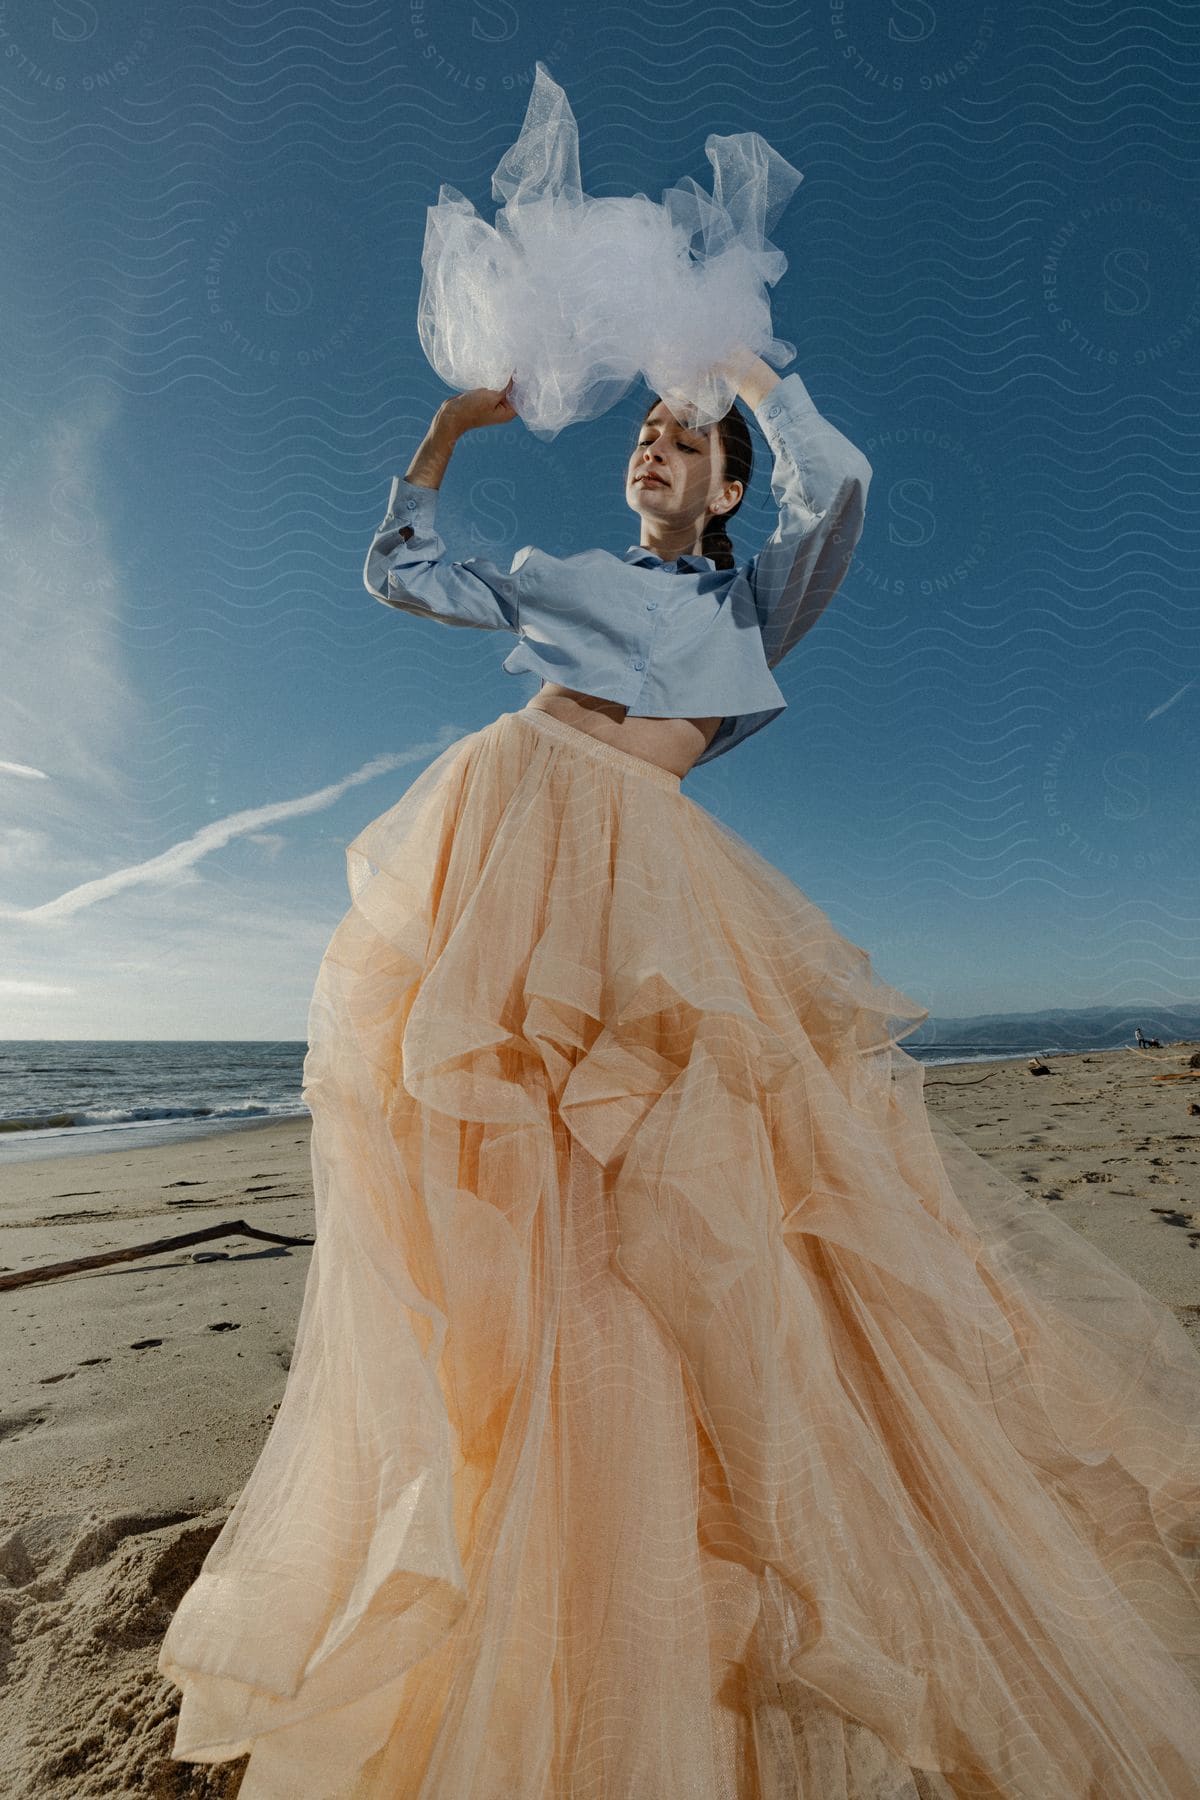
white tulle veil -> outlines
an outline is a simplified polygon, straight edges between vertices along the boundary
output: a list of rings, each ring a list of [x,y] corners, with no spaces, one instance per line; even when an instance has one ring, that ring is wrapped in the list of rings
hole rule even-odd
[[[577,124],[565,94],[539,60],[521,133],[494,171],[492,189],[499,210],[490,226],[459,191],[444,183],[427,217],[417,324],[421,344],[433,368],[453,389],[504,388],[513,376],[512,401],[528,429],[543,440],[609,409],[640,375],[690,427],[704,426],[723,416],[736,396],[736,378],[724,364],[744,348],[779,368],[795,356],[795,345],[774,335],[767,291],[787,269],[787,258],[765,235],[804,177],[755,132],[707,136],[704,151],[713,169],[711,195],[689,177],[664,190],[660,204],[643,193],[597,199],[582,192]]]

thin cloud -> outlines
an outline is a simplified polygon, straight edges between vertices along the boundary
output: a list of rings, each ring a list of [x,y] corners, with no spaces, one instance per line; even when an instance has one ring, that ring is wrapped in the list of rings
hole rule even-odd
[[[0,716],[4,718],[2,774],[14,783],[5,798],[19,824],[40,822],[21,808],[54,806],[56,821],[65,825],[102,801],[120,804],[127,798],[130,745],[144,742],[145,707],[129,674],[125,624],[129,586],[136,586],[128,559],[115,555],[108,511],[112,434],[121,422],[122,399],[108,389],[95,389],[59,413],[50,410],[0,438],[0,605],[4,620],[3,656],[0,660]],[[53,801],[26,785],[51,779]]]
[[[428,753],[419,747],[405,752],[378,756],[341,780],[296,799],[244,810],[208,823],[189,838],[150,859],[114,871],[69,889],[54,899],[30,908],[0,908],[0,919],[35,925],[54,924],[139,885],[173,887],[190,882],[195,864],[236,839],[260,833],[266,828],[327,809],[354,787],[406,765]]]
[[[1163,702],[1146,715],[1144,722],[1149,722],[1160,715],[1173,705],[1194,685],[1194,681],[1189,681],[1176,691]]]
[[[76,990],[73,986],[29,980],[22,980],[0,977],[0,998],[51,998],[74,995]]]

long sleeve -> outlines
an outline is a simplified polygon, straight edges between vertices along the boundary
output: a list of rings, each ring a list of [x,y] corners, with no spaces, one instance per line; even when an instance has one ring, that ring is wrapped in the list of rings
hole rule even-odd
[[[755,598],[768,667],[773,668],[816,622],[845,576],[861,533],[872,469],[865,456],[820,414],[797,373],[782,378],[753,411],[774,454],[772,493],[779,510],[778,526],[748,567],[748,579]]]
[[[519,577],[512,572],[504,572],[487,559],[475,557],[460,562],[449,560],[445,543],[435,529],[437,491],[396,476],[391,485],[387,514],[377,529],[365,562],[363,576],[365,588],[378,600],[400,610],[437,619],[449,625],[519,633]]]

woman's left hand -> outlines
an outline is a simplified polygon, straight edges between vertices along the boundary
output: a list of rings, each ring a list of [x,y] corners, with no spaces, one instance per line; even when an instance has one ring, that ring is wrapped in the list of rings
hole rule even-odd
[[[734,384],[737,395],[752,409],[757,408],[765,397],[781,380],[780,374],[761,358],[743,347],[719,367]]]
[[[739,345],[724,359],[714,365],[714,371],[726,379],[740,392],[743,380],[754,369],[756,364],[763,366],[758,358],[743,345]]]
[[[709,369],[710,376],[729,384],[737,395],[751,405],[778,380],[778,375],[764,361],[743,344],[736,347],[723,358],[713,363]],[[692,415],[693,402],[685,395],[666,393],[662,397],[676,418],[686,425]]]

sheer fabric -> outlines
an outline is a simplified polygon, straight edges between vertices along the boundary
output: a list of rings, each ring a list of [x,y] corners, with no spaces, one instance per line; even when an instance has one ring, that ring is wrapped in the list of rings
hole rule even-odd
[[[158,1669],[183,1690],[174,1757],[212,1763],[251,1753],[240,1800],[1089,1800],[1196,1800],[1200,1790],[1200,1360],[1169,1310],[926,1112],[922,1066],[899,1043],[926,1015],[785,876],[683,792],[677,777],[546,714],[517,711],[452,744],[347,849],[351,905],[329,942],[312,999],[304,1091],[311,1110],[317,1233],[285,1395],[257,1465],[165,1634]]]
[[[726,413],[737,395],[736,377],[714,368],[743,346],[779,368],[796,356],[796,346],[774,335],[767,289],[787,269],[787,258],[765,235],[804,177],[755,132],[707,136],[704,150],[713,170],[711,196],[690,177],[663,191],[661,205],[644,194],[596,198],[582,192],[577,125],[565,94],[539,60],[522,130],[493,173],[493,197],[500,205],[493,227],[455,187],[442,183],[436,205],[428,207],[418,311],[418,335],[431,366],[453,389],[504,388],[515,373],[512,402],[529,431],[552,440],[565,425],[597,416],[616,403],[640,373],[659,395],[676,394],[675,415],[692,428],[707,425]]]

